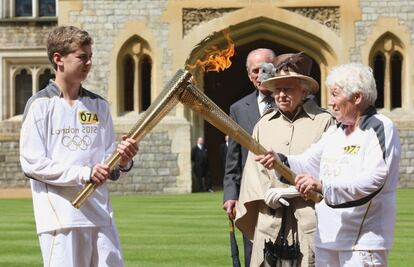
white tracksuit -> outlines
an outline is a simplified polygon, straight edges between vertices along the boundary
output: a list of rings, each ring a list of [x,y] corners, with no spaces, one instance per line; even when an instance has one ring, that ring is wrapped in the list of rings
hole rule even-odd
[[[82,88],[79,99],[71,106],[60,96],[60,92],[54,83],[50,82],[48,86],[30,99],[26,106],[20,141],[20,160],[25,175],[32,178],[31,182],[36,223],[38,233],[72,227],[99,226],[108,226],[112,224],[112,209],[108,197],[108,190],[106,185],[99,186],[95,193],[90,197],[80,209],[74,208],[70,202],[76,194],[90,178],[91,169],[95,164],[103,162],[116,148],[114,130],[107,102],[100,97]]]
[[[388,118],[376,112],[374,108],[370,108],[368,112],[362,118],[358,129],[350,135],[346,136],[342,125],[331,126],[318,142],[301,155],[288,156],[288,161],[292,170],[298,174],[306,173],[320,178],[323,185],[324,200],[316,205],[317,219],[317,231],[315,245],[320,248],[339,251],[352,250],[387,250],[391,248],[394,236],[394,229],[396,218],[396,188],[398,180],[401,149],[399,137],[396,128]],[[357,203],[382,188],[371,200],[364,204]]]

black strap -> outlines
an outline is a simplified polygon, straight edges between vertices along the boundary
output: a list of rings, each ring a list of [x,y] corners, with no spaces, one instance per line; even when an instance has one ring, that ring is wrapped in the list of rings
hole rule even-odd
[[[378,190],[367,196],[360,199],[344,203],[336,205],[328,204],[325,200],[326,205],[332,208],[347,208],[352,207],[361,206],[367,203],[368,202],[380,192],[384,186],[384,183]]]
[[[293,211],[293,210],[286,206],[282,205],[281,210],[282,208],[282,214],[281,225],[278,233],[277,240],[274,242],[281,244],[286,242],[287,245],[287,235],[285,238],[286,233],[286,229],[287,217],[288,211],[294,212]],[[297,220],[294,216],[292,216],[293,220],[292,222],[297,225],[293,225],[292,228],[292,241],[294,245],[296,243],[298,239]]]
[[[279,238],[282,240],[282,244],[285,240],[285,232],[287,216],[287,211],[286,213],[287,207],[283,205],[281,208],[282,208],[282,213],[281,226],[279,230],[279,232],[277,238]]]

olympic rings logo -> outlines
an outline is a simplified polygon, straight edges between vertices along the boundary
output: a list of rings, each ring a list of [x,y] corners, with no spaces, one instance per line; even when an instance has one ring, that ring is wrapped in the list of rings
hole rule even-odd
[[[79,150],[77,149],[85,150],[90,146],[91,142],[91,138],[87,135],[86,135],[81,138],[80,136],[76,135],[75,135],[72,137],[66,135],[62,137],[62,145],[68,148],[69,150],[74,151]]]

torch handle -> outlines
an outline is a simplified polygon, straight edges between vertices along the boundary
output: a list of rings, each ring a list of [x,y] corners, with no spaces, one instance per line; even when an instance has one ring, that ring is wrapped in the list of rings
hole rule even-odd
[[[88,183],[87,183],[85,187],[79,192],[71,203],[75,208],[79,209],[81,205],[85,202],[88,197],[95,191],[98,186],[99,185],[90,182]]]
[[[79,209],[80,207],[91,194],[95,191],[98,186],[98,185],[91,182],[88,182],[82,190],[78,192],[74,199],[71,203],[75,208]],[[105,164],[107,164],[112,171],[119,162],[121,157],[121,155],[116,150],[105,162]]]

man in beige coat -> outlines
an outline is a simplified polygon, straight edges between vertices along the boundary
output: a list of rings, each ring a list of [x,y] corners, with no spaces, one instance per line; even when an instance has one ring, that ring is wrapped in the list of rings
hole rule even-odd
[[[291,245],[293,236],[298,236],[300,247],[300,255],[297,266],[314,266],[314,237],[316,222],[314,204],[301,198],[295,188],[288,185],[278,178],[276,174],[269,171],[256,161],[254,154],[249,153],[243,175],[237,211],[236,224],[239,229],[254,242],[250,267],[265,266],[263,249],[265,241],[275,241],[280,230],[283,207],[283,203],[289,206],[286,210],[286,232]],[[306,96],[316,93],[319,88],[318,83],[309,76],[312,60],[301,53],[298,54],[284,54],[277,57],[274,62],[273,77],[263,81],[263,85],[273,92],[278,108],[262,117],[256,125],[253,134],[254,139],[268,149],[272,149],[281,153],[292,154],[301,153],[320,138],[322,134],[334,121],[332,115]]]

